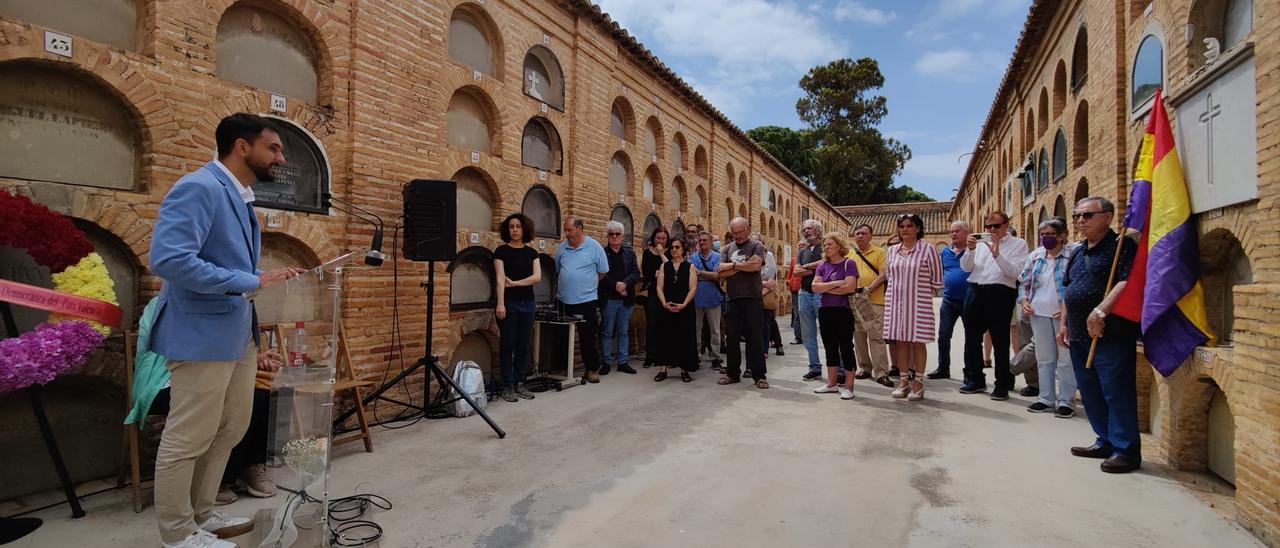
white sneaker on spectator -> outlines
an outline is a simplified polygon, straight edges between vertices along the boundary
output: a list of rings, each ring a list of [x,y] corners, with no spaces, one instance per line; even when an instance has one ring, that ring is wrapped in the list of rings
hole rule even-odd
[[[841,400],[849,400],[854,399],[855,395],[853,390],[847,388],[841,387],[839,390]]]
[[[185,539],[176,543],[165,543],[163,548],[236,548],[235,544],[231,542],[222,540],[210,532],[201,529]]]
[[[814,389],[814,393],[821,394],[832,393],[836,393],[840,391],[837,386],[822,385]]]
[[[210,516],[204,522],[197,524],[201,529],[214,535],[218,538],[229,538],[241,535],[249,532],[253,530],[254,524],[250,518],[240,517],[229,517],[216,512],[211,512]]]

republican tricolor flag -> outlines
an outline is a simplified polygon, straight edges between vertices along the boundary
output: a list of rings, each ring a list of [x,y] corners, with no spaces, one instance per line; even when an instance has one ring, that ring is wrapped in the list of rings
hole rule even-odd
[[[1192,220],[1189,199],[1167,114],[1161,99],[1161,91],[1157,90],[1146,130],[1123,225],[1140,233],[1138,248],[1127,283],[1113,310],[1115,314],[1140,323],[1146,358],[1163,376],[1169,376],[1187,359],[1198,345],[1214,343],[1216,339],[1208,327],[1200,278],[1198,235]]]

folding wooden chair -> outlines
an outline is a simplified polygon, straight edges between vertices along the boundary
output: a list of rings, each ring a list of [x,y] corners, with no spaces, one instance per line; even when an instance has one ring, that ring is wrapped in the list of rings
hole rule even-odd
[[[336,375],[334,387],[334,398],[349,397],[353,400],[358,426],[357,430],[333,437],[333,446],[361,440],[367,453],[373,451],[372,436],[368,423],[362,398],[361,389],[373,386],[375,382],[357,379],[354,372],[345,330],[342,321],[337,320],[337,338]],[[282,326],[278,324],[273,327],[281,356],[288,356],[287,339],[284,335],[287,329],[291,335],[296,328]],[[325,322],[314,322],[307,324],[321,332],[328,331],[329,324]]]

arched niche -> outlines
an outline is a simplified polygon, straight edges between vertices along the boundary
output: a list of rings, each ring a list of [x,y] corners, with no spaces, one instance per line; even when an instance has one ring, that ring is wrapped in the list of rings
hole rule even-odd
[[[461,251],[447,269],[450,274],[450,283],[449,290],[451,310],[462,310],[488,308],[495,306],[493,259],[491,251],[484,247],[472,246]]]
[[[496,200],[492,190],[493,186],[491,177],[481,169],[473,167],[465,167],[454,174],[451,179],[457,183],[456,202],[456,210],[457,228],[463,230],[492,231],[496,225],[493,212]],[[534,220],[535,230],[541,229],[537,220]]]
[[[525,126],[522,133],[521,152],[521,163],[527,166],[559,174],[562,168],[563,157],[561,139],[555,127],[548,119],[541,117],[533,117]]]
[[[1079,169],[1089,157],[1089,106],[1088,102],[1082,100],[1077,107],[1076,112],[1073,129],[1073,145],[1072,166]]]
[[[1201,281],[1204,292],[1204,300],[1210,328],[1217,336],[1221,344],[1230,344],[1233,338],[1235,316],[1234,295],[1234,286],[1253,283],[1252,265],[1239,240],[1232,232],[1224,228],[1217,228],[1200,238],[1200,251]]]
[[[216,67],[216,77],[301,99],[307,103],[318,104],[317,48],[310,36],[291,21],[268,9],[243,2],[233,5],[224,12],[217,26],[215,53]]]
[[[1046,133],[1048,129],[1050,120],[1050,109],[1049,94],[1047,88],[1042,87],[1040,92],[1037,110],[1040,114],[1039,124],[1036,129],[1035,135],[1037,137]]]
[[[611,209],[610,216],[610,221],[616,221],[622,224],[624,228],[623,244],[629,246],[633,246],[634,238],[634,223],[632,215],[630,211],[625,205],[617,204]]]
[[[521,212],[533,221],[535,226],[535,235],[539,236],[557,238],[560,234],[560,210],[557,198],[549,188],[543,185],[535,185],[528,190],[522,202]]]
[[[618,151],[613,156],[610,161],[607,175],[609,192],[612,194],[629,195],[631,187],[631,173],[630,160],[624,152]]]
[[[1215,389],[1209,402],[1205,436],[1206,464],[1207,469],[1228,483],[1235,485],[1236,481],[1235,464],[1235,420],[1225,393],[1220,389]]]
[[[496,352],[488,337],[480,332],[474,331],[464,335],[451,354],[449,371],[458,364],[465,361],[470,361],[475,363],[487,379],[492,380],[495,373],[500,375],[501,371],[494,369],[494,358]]]
[[[1067,156],[1067,142],[1064,130],[1060,127],[1056,133],[1054,138],[1052,167],[1053,171],[1052,178],[1055,183],[1063,179],[1066,175],[1068,163]]]
[[[702,186],[698,186],[690,196],[690,210],[695,216],[702,217],[710,217],[707,205],[706,192]]]
[[[1084,83],[1087,78],[1088,70],[1088,37],[1087,28],[1082,25],[1077,33],[1073,47],[1070,84],[1073,91],[1078,90]]]
[[[1023,139],[1023,149],[1024,155],[1033,149],[1033,145],[1036,140],[1035,121],[1035,115],[1034,110],[1028,109]]]
[[[662,227],[662,223],[659,216],[653,213],[651,213],[646,216],[643,228],[642,238],[646,245],[649,238],[650,238],[655,230]]]
[[[747,181],[747,177],[745,172],[739,172],[738,181],[738,195],[744,200],[749,200],[749,189]]]
[[[629,102],[624,97],[618,97],[614,101],[611,107],[610,116],[610,132],[612,136],[618,139],[633,143],[635,142],[635,118],[634,111]]]
[[[1068,226],[1070,226],[1069,219],[1067,212],[1065,200],[1063,196],[1059,195],[1055,201],[1053,216],[1056,218],[1062,219],[1064,222],[1068,222]]]
[[[1065,107],[1067,91],[1067,71],[1065,61],[1059,60],[1055,68],[1053,84],[1053,116],[1056,120],[1060,117]]]
[[[495,149],[492,142],[495,135],[494,128],[498,127],[496,109],[483,91],[476,88],[464,87],[454,92],[450,100],[446,116],[447,126],[447,140],[450,145],[470,150],[486,153],[493,153]]]
[[[656,116],[651,116],[646,120],[644,131],[642,144],[645,151],[653,157],[661,158],[660,153],[659,143],[663,142],[663,137],[661,124]]]
[[[778,207],[777,200],[777,196],[774,190],[770,189],[768,193],[768,200],[767,205],[768,209],[772,212],[776,212]]]
[[[1038,161],[1038,166],[1036,176],[1036,189],[1037,193],[1047,188],[1049,181],[1049,157],[1045,149],[1041,147],[1039,154]]]
[[[0,14],[7,18],[25,22],[130,51],[138,51],[137,31],[139,27],[138,7],[139,0],[118,0],[87,2],[83,0],[0,0]]]
[[[682,219],[678,218],[672,223],[670,229],[670,233],[672,238],[682,237],[685,231],[685,224]]]
[[[1130,84],[1130,104],[1131,110],[1136,111],[1148,104],[1154,96],[1156,89],[1163,86],[1164,68],[1164,60],[1162,39],[1151,31],[1143,36],[1140,42],[1132,64]]]
[[[708,159],[706,150],[704,146],[700,145],[696,147],[694,155],[694,166],[695,174],[700,177],[705,178],[709,177],[708,168]]]
[[[480,73],[501,79],[502,42],[496,24],[478,5],[465,3],[456,8],[451,15],[448,32],[448,50],[450,58]]]
[[[660,190],[659,183],[661,180],[661,176],[656,166],[651,165],[646,171],[642,183],[642,196],[645,201],[654,204],[658,203]]]
[[[293,267],[308,269],[322,264],[315,253],[302,241],[287,234],[270,231],[261,233],[261,249],[259,267],[264,271],[278,268]],[[311,299],[273,299],[270,303],[259,302],[257,309],[259,323],[275,323],[293,321],[300,319],[321,317],[314,308],[320,304]]]
[[[688,211],[687,207],[685,187],[684,181],[682,177],[677,176],[672,182],[670,189],[671,194],[667,203],[667,206],[677,211]]]
[[[1077,185],[1072,203],[1072,207],[1081,200],[1089,196],[1089,185],[1086,178],[1081,178]]]
[[[1226,51],[1244,40],[1252,32],[1253,0],[1197,0],[1192,3],[1187,27],[1189,52],[1186,58],[1192,69],[1198,68],[1207,62],[1205,40],[1212,39],[1218,42],[1220,51]]]
[[[523,63],[524,93],[560,111],[565,111],[565,78],[558,59],[550,49],[541,45],[535,45],[526,53]]]
[[[125,190],[137,190],[143,146],[136,111],[121,99],[94,76],[76,69],[39,61],[9,61],[0,64],[0,139],[4,152],[0,154],[0,177]]]
[[[322,203],[322,195],[330,189],[330,166],[326,151],[318,139],[305,129],[289,120],[270,115],[264,115],[267,121],[280,137],[284,148],[285,162],[276,166],[273,181],[260,181],[253,184],[256,206],[328,214]]]
[[[748,218],[748,209],[746,203],[743,203],[738,205],[738,217],[744,218],[744,219]]]
[[[540,263],[541,275],[539,282],[533,286],[535,299],[535,303],[549,303],[554,302],[556,294],[556,278],[557,272],[554,258],[544,253],[539,253],[538,258]]]
[[[687,141],[682,134],[677,132],[671,141],[670,150],[668,155],[668,159],[672,165],[676,166],[678,170],[688,170]]]
[[[726,198],[725,202],[726,212],[726,219],[731,219],[735,216],[735,212],[732,199]]]

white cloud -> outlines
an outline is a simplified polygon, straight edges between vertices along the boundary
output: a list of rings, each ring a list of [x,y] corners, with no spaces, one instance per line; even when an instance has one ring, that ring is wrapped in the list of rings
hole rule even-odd
[[[846,42],[822,29],[822,15],[803,6],[767,0],[701,0],[697,2],[674,0],[599,0],[600,7],[655,53],[660,52],[668,66],[696,67],[697,73],[686,70],[680,75],[715,105],[731,117],[751,102],[750,98],[784,82],[792,86],[809,68],[843,56],[848,49]]]
[[[887,24],[897,18],[896,13],[888,12],[875,8],[871,8],[858,1],[844,0],[835,6],[833,14],[836,20],[841,21],[862,23],[867,25],[880,26]]]
[[[1007,62],[1005,56],[995,51],[978,51],[956,48],[946,50],[926,52],[914,65],[914,70],[923,75],[960,81],[972,81],[985,77],[999,74]]]

